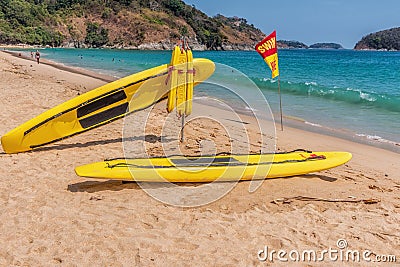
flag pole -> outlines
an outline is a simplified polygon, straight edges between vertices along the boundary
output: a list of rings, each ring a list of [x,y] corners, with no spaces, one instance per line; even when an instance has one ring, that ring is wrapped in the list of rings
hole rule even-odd
[[[280,119],[281,127],[281,131],[283,131],[283,119],[282,104],[281,90],[280,81],[280,74],[278,77],[278,91],[279,97],[280,113]]]

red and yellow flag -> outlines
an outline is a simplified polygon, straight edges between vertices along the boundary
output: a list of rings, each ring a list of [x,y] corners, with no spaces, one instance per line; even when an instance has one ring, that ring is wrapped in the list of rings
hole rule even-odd
[[[272,72],[272,78],[279,76],[278,57],[277,50],[276,35],[276,31],[275,31],[265,38],[259,43],[257,44],[255,48],[258,53],[263,57],[265,62],[267,63],[270,68]]]

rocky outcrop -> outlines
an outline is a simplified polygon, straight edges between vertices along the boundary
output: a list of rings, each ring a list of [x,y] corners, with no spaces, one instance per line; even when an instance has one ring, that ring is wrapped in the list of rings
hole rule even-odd
[[[255,45],[253,46],[246,44],[240,44],[224,45],[223,43],[220,50],[227,51],[241,50],[242,51],[250,51],[254,50]]]
[[[365,36],[355,45],[354,49],[359,50],[375,50],[396,51],[400,51],[400,27],[396,27],[398,28],[393,28],[369,34],[369,35]]]

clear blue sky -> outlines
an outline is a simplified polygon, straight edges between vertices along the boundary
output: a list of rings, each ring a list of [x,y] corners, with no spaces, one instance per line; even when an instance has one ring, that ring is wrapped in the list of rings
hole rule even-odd
[[[194,5],[208,15],[213,16],[217,14],[221,14],[229,17],[234,16],[242,17],[246,18],[249,23],[253,24],[267,34],[276,29],[278,40],[282,39],[287,40],[295,40],[300,41],[308,45],[319,42],[333,42],[342,44],[346,48],[353,48],[357,41],[367,34],[381,30],[396,27],[400,27],[400,0],[300,0],[298,1],[282,0],[184,0],[187,4]]]

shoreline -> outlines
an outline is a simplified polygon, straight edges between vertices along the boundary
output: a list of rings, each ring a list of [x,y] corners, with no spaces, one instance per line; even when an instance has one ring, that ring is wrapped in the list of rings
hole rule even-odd
[[[55,68],[61,70],[66,71],[71,73],[84,75],[93,78],[98,79],[105,82],[111,82],[116,80],[116,78],[109,75],[97,73],[93,71],[86,69],[75,67],[68,66],[61,63],[41,58],[40,60],[40,64],[44,64]],[[16,51],[6,50],[2,50],[2,52],[7,53],[15,57],[20,58],[31,61],[35,63],[37,63],[35,59]]]
[[[134,144],[144,144],[152,156],[163,152],[163,145],[173,145],[176,138],[162,138],[163,124],[168,115],[163,101],[155,105],[143,139],[133,131],[123,136],[124,119],[117,121],[28,153],[6,154],[0,149],[0,228],[1,234],[0,262],[5,266],[26,265],[68,265],[109,266],[137,265],[149,266],[158,265],[177,266],[190,262],[205,266],[219,265],[248,266],[264,264],[257,259],[257,252],[267,246],[272,250],[314,249],[319,250],[335,248],[338,240],[346,239],[349,250],[370,250],[376,255],[400,255],[400,238],[398,231],[400,216],[400,154],[338,138],[287,127],[284,132],[277,131],[277,151],[288,151],[301,148],[317,151],[347,151],[353,153],[353,159],[346,164],[330,170],[285,178],[266,179],[254,193],[249,192],[249,182],[241,182],[220,199],[196,208],[183,208],[167,205],[148,195],[138,184],[78,177],[74,172],[75,167],[109,158],[116,158],[124,155],[123,141]],[[45,64],[33,64],[29,61],[0,52],[0,89],[3,96],[0,100],[0,136],[41,113],[80,94],[106,83],[84,75],[60,70]],[[185,128],[186,143],[181,146],[184,152],[197,153],[202,150],[202,140],[211,140],[219,151],[227,151],[233,139],[240,139],[244,126],[250,137],[249,147],[253,151],[260,149],[255,122],[243,115],[242,121],[236,121],[219,112],[227,126],[226,130],[211,121],[191,120]],[[180,120],[172,113],[170,127],[179,130]],[[146,118],[145,113],[134,113],[131,117],[138,121]],[[217,113],[216,107],[196,111]],[[182,187],[197,188],[200,184],[187,184]],[[325,266],[336,266],[327,260]],[[230,129],[234,135],[227,134]]]
[[[284,120],[286,117],[286,124],[292,127],[297,129],[311,132],[324,135],[338,138],[349,141],[382,149],[397,153],[400,153],[400,143],[389,140],[384,139],[380,137],[375,136],[365,135],[345,129],[334,129],[324,125],[324,126],[317,124],[301,119],[296,119],[290,116],[284,116]]]

